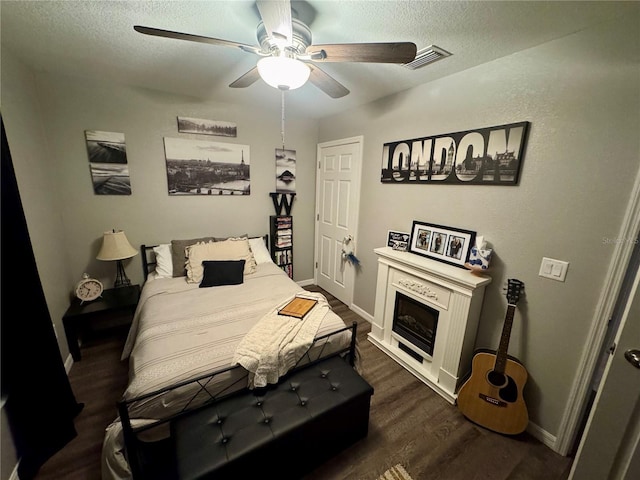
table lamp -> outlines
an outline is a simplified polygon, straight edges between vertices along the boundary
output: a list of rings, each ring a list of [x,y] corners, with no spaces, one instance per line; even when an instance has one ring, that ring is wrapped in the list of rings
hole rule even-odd
[[[131,285],[131,282],[126,275],[122,262],[123,259],[131,258],[139,252],[132,247],[122,230],[115,230],[104,232],[102,246],[96,258],[103,261],[116,261],[117,265],[117,273],[114,287],[117,288]]]

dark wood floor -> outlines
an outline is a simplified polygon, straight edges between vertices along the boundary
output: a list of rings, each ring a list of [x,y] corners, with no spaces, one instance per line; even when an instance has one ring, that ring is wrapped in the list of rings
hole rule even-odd
[[[370,428],[368,437],[338,455],[307,476],[304,480],[375,479],[394,464],[401,463],[415,480],[469,480],[473,479],[510,480],[567,480],[572,460],[557,454],[527,434],[511,437],[496,434],[467,421],[457,409],[404,369],[366,339],[371,325],[327,293],[332,308],[348,323],[358,321],[358,345],[361,358],[362,375],[375,389],[371,404]],[[119,360],[126,332],[87,342],[82,349],[82,361],[75,363],[70,373],[70,380],[78,401],[86,405],[75,421],[78,436],[43,466],[35,480],[99,480],[101,476],[100,460],[104,430],[116,417],[115,403],[126,387],[127,377],[127,364]],[[308,290],[322,291],[314,286]]]

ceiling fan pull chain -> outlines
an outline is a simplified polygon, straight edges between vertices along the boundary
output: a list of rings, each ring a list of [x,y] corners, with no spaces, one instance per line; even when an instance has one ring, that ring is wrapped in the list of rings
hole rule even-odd
[[[285,90],[281,90],[281,128],[282,146],[283,152],[285,149]]]

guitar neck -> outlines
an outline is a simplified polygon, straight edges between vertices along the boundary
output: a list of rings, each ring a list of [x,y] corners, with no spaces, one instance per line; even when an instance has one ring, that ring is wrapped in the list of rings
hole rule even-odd
[[[504,323],[500,342],[496,357],[494,370],[499,373],[504,373],[505,371],[507,360],[507,354],[516,306],[515,304],[508,304],[507,312]]]

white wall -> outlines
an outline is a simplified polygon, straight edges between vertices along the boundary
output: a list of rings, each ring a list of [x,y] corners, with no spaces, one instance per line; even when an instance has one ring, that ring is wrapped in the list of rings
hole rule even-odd
[[[52,180],[56,174],[56,164],[52,160],[46,124],[43,120],[34,76],[32,72],[9,53],[2,50],[2,93],[1,97],[2,115],[11,152],[31,241],[49,311],[60,346],[61,353],[65,359],[68,353],[61,319],[68,305],[69,284],[72,280],[68,268],[68,259],[71,252],[67,251],[65,240],[65,227],[60,200],[56,192],[57,186]]]
[[[565,409],[613,250],[603,239],[616,239],[639,165],[640,89],[638,18],[628,18],[569,36],[421,86],[346,113],[320,120],[320,142],[364,134],[363,179],[357,250],[363,268],[356,281],[354,304],[373,315],[377,264],[373,249],[384,244],[388,229],[410,232],[413,219],[478,231],[494,246],[496,255],[491,266],[493,282],[487,289],[476,346],[497,349],[507,303],[501,289],[510,277],[524,281],[526,296],[518,305],[509,352],[522,360],[531,375],[524,392],[532,421],[552,436],[556,436]],[[380,184],[382,143],[492,126],[521,121],[532,122],[519,186]],[[537,276],[543,255],[571,262],[565,284]]]
[[[102,84],[76,79],[43,75],[37,79],[52,155],[50,160],[56,164],[56,185],[63,213],[70,267],[77,278],[86,270],[111,286],[115,275],[115,265],[94,260],[101,243],[102,232],[114,228],[123,229],[133,246],[208,235],[259,234],[268,232],[268,217],[275,213],[269,194],[275,190],[275,148],[281,147],[280,111],[264,111],[222,104],[207,104],[195,98],[179,97],[112,84]],[[250,145],[251,194],[247,196],[195,196],[177,197],[168,195],[163,136]],[[316,122],[293,117],[287,123],[287,147],[297,150],[297,194],[293,209],[296,260],[294,274],[296,279],[312,278],[313,211],[314,201]],[[127,196],[106,196],[93,194],[84,133],[88,129],[125,133],[132,194]],[[177,133],[177,115],[237,122],[238,134],[235,138]],[[124,264],[130,279],[140,282],[143,276],[138,255]]]
[[[16,139],[9,144],[17,179],[28,180],[19,185],[21,198],[39,274],[48,281],[41,282],[63,358],[68,355],[61,318],[68,305],[68,295],[65,282],[59,280],[68,277],[63,226],[56,196],[50,179],[53,173],[47,161],[48,153],[47,141],[40,115],[34,79],[31,71],[9,54],[2,51],[2,94],[0,103],[7,136]],[[8,479],[14,472],[17,458],[7,418],[3,407],[0,423],[1,451],[0,462],[2,466],[0,473],[2,480]],[[29,320],[16,315],[3,317],[1,322],[22,321]],[[7,259],[2,260],[20,269],[20,259]],[[23,301],[29,301],[29,295],[26,291]],[[33,358],[37,361],[37,351]],[[22,159],[17,163],[16,158]]]

